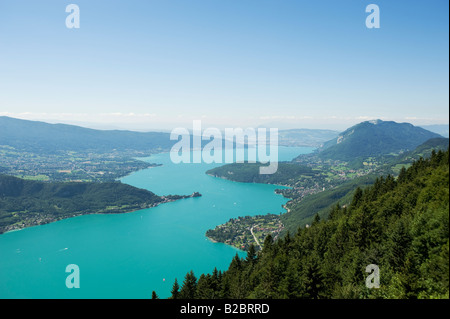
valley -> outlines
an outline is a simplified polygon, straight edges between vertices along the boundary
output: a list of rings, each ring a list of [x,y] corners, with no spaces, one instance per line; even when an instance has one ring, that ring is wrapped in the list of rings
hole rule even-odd
[[[141,287],[141,272],[157,258],[166,261],[150,266],[159,274],[172,281],[193,264],[196,270],[204,273],[216,265],[225,270],[232,255],[237,253],[230,266],[231,271],[220,284],[222,289],[213,296],[252,297],[265,298],[269,296],[312,296],[315,292],[304,292],[301,287],[272,290],[245,284],[255,291],[245,290],[231,277],[233,272],[253,264],[270,273],[258,262],[277,250],[290,247],[292,239],[317,230],[334,218],[355,207],[356,200],[373,188],[386,187],[412,177],[421,166],[442,165],[443,151],[448,150],[448,139],[417,129],[417,138],[404,144],[387,140],[388,146],[379,145],[376,152],[348,158],[348,154],[357,154],[362,140],[366,143],[384,143],[375,132],[380,126],[388,125],[391,132],[413,136],[410,125],[405,132],[403,124],[375,122],[363,123],[349,129],[352,138],[339,137],[312,152],[311,148],[281,148],[277,173],[268,175],[258,174],[261,164],[235,163],[225,165],[200,163],[175,165],[161,146],[142,148],[139,143],[106,144],[94,149],[80,143],[55,149],[53,143],[59,140],[52,136],[53,142],[33,139],[42,127],[33,132],[33,125],[27,128],[26,140],[34,146],[28,148],[14,137],[14,132],[2,127],[9,139],[0,139],[0,229],[6,241],[0,241],[0,249],[6,254],[13,252],[1,267],[9,270],[21,257],[23,247],[18,250],[11,249],[21,239],[36,234],[44,238],[48,235],[63,239],[66,254],[70,254],[79,241],[105,239],[88,248],[85,243],[74,256],[83,263],[100,249],[105,251],[105,258],[109,256],[135,270],[133,291],[139,296],[145,295],[145,287]],[[308,270],[300,275],[314,280],[314,266],[324,256],[313,248],[314,260],[301,260]],[[147,284],[160,292],[162,296],[169,296],[170,288],[154,276],[146,280]],[[97,296],[116,296],[120,293],[107,285],[87,292]],[[179,266],[169,271],[165,269],[168,250],[179,252],[168,259]],[[32,258],[41,261],[46,254],[39,247]],[[200,251],[215,259],[198,261],[196,257]],[[339,296],[345,292],[338,290],[320,292],[326,295]],[[50,244],[44,240],[48,246],[59,253],[58,242]],[[199,284],[208,286],[207,275],[202,275]],[[55,127],[41,124],[58,136]],[[62,126],[63,131],[79,130],[74,127]],[[110,251],[113,246],[123,252],[118,255]],[[266,284],[265,279],[254,273],[254,278]],[[95,271],[89,275],[91,282],[96,282]],[[31,288],[25,295],[35,295],[37,290]],[[50,287],[46,294],[53,296],[56,291]],[[208,295],[209,289],[197,291],[201,295]],[[125,131],[124,141],[134,134]],[[142,247],[139,254],[133,254],[135,247]],[[97,219],[99,215],[118,218]],[[51,259],[53,264],[61,263],[60,259]],[[56,235],[61,232],[69,232],[69,236]],[[100,264],[92,265],[93,269],[103,268]],[[297,270],[290,269],[292,275],[298,276]],[[422,158],[434,158],[431,164]],[[20,233],[10,231],[28,228]],[[91,136],[98,136],[96,132],[88,131]],[[42,224],[49,227],[29,227]],[[137,232],[139,237],[128,236]],[[121,243],[113,240],[117,235]],[[372,134],[368,129],[376,127]]]

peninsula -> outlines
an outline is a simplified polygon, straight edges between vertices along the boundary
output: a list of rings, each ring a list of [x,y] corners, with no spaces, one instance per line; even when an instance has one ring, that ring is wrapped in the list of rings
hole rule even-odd
[[[159,205],[181,199],[200,197],[201,193],[195,192],[190,195],[173,195],[159,196],[147,190],[141,189],[119,182],[108,182],[102,183],[84,182],[80,183],[74,182],[65,183],[59,182],[44,182],[27,180],[5,175],[0,175],[0,234],[8,231],[21,229],[27,227],[45,224],[67,218],[89,214],[111,214],[126,213]]]

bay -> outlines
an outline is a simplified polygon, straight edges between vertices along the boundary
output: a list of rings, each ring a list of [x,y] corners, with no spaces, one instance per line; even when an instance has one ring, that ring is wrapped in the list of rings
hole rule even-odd
[[[142,160],[163,165],[136,172],[123,178],[121,182],[147,189],[159,195],[177,194],[186,195],[199,191],[203,197],[185,199],[130,213],[114,215],[86,215],[68,219],[45,225],[33,227],[0,235],[0,298],[150,298],[154,289],[162,299],[169,297],[175,277],[181,285],[185,274],[192,269],[196,274],[209,273],[216,267],[220,270],[226,270],[235,254],[245,257],[245,252],[223,244],[210,242],[204,235],[207,230],[238,216],[285,212],[282,206],[287,200],[273,191],[281,186],[238,183],[208,176],[204,171],[223,164],[173,164],[168,153],[162,153]],[[65,282],[68,275],[65,271],[68,264],[77,264],[80,270],[80,288],[67,289]],[[311,152],[313,148],[299,147],[279,147],[279,160],[290,160],[298,155]]]

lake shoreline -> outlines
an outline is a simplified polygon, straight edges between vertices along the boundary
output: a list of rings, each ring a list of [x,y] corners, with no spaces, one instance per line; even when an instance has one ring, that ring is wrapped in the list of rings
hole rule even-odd
[[[277,186],[260,184],[246,185],[207,176],[205,172],[219,164],[174,164],[166,152],[139,159],[163,165],[134,172],[121,179],[122,183],[135,187],[148,190],[159,196],[174,194],[191,194],[194,190],[202,194],[201,198],[183,201],[168,198],[166,202],[174,202],[169,205],[158,205],[156,210],[136,212],[141,208],[127,210],[109,217],[70,218],[61,223],[51,223],[44,227],[22,232],[17,230],[0,237],[0,293],[0,297],[7,298],[16,295],[32,298],[75,298],[102,298],[148,298],[151,290],[157,291],[160,298],[170,297],[171,284],[177,277],[179,281],[191,268],[196,274],[211,272],[215,268],[225,271],[236,254],[245,259],[246,251],[232,246],[214,241],[205,236],[205,230],[242,215],[255,215],[285,211],[281,206],[286,203],[286,199],[274,192]],[[68,290],[64,284],[64,268],[70,263],[80,265],[84,289]],[[284,148],[283,158],[291,158],[302,151]],[[110,213],[94,212],[89,215],[113,215]],[[68,246],[69,250],[59,251]],[[257,236],[257,227],[253,231]]]
[[[123,211],[109,212],[98,212],[80,213],[76,212],[69,216],[64,216],[60,218],[55,218],[48,215],[42,215],[38,220],[32,221],[25,219],[21,225],[13,225],[2,227],[7,229],[6,231],[0,230],[0,236],[5,234],[22,230],[33,227],[46,225],[52,223],[76,217],[91,215],[107,215],[126,214],[133,213],[138,211],[156,207],[160,205],[177,201],[183,199],[200,197],[202,196],[199,192],[195,192],[190,195],[175,195],[161,196],[163,199],[163,201],[146,205],[146,207],[142,207],[129,209],[124,209]],[[176,198],[167,197],[172,196]]]

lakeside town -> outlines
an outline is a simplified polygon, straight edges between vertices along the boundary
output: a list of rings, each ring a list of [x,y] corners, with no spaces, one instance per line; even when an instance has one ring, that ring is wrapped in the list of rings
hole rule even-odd
[[[271,214],[265,215],[249,216],[234,218],[230,219],[227,223],[216,226],[215,229],[207,231],[206,236],[216,242],[224,243],[245,251],[249,249],[250,245],[254,245],[256,249],[262,250],[262,249],[266,236],[270,234],[275,241],[282,232],[284,228],[279,215]]]
[[[107,153],[82,152],[70,151],[62,151],[52,154],[40,154],[35,152],[23,151],[19,151],[10,146],[0,145],[0,173],[10,175],[29,180],[64,182],[99,182],[112,181],[136,171],[160,165],[137,160],[135,157],[141,157],[150,155],[142,152],[131,152],[115,151]]]

